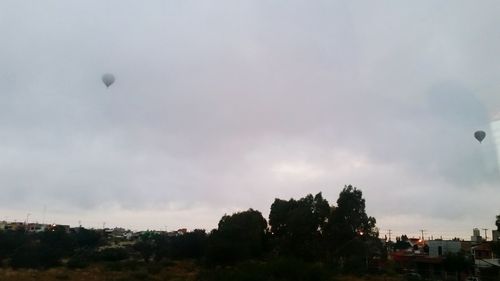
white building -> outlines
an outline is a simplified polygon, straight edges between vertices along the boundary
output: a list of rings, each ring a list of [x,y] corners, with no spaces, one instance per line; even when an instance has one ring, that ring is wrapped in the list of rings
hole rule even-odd
[[[450,253],[454,254],[460,252],[461,248],[461,242],[459,241],[445,240],[430,240],[432,241],[427,241],[427,245],[429,246],[429,256],[431,257],[435,257],[444,256]]]
[[[483,239],[482,238],[480,234],[480,230],[478,228],[474,228],[473,231],[473,235],[471,237],[471,241],[474,242],[482,242]]]

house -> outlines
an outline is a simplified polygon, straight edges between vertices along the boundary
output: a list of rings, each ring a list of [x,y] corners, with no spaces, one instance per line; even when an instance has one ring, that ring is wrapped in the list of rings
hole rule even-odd
[[[33,223],[28,223],[30,224],[26,225],[26,231],[31,232],[36,232],[36,233],[45,231],[46,230],[49,228],[49,225],[45,224]]]
[[[486,259],[492,259],[493,257],[492,249],[491,248],[490,244],[486,243],[484,243],[474,246],[471,247],[471,255],[473,256],[475,260]]]
[[[446,256],[448,254],[455,254],[460,252],[461,248],[461,242],[459,241],[447,240],[430,240],[432,241],[427,241],[427,245],[429,246],[429,256],[432,257]]]

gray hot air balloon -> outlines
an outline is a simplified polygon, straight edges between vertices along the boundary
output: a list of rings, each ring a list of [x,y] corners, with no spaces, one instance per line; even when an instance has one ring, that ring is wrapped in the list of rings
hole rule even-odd
[[[478,132],[477,130],[474,134],[474,137],[481,143],[484,139],[486,135],[486,133],[484,131],[480,130]]]
[[[103,75],[102,78],[103,83],[108,87],[114,83],[115,79],[114,75],[109,73],[107,73]]]

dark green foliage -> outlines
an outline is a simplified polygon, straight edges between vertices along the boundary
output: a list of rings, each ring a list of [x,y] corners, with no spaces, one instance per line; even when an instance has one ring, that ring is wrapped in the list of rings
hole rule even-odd
[[[449,272],[466,272],[473,267],[473,261],[465,256],[464,253],[460,253],[454,254],[450,253],[446,255],[443,265],[445,270]]]
[[[160,235],[156,237],[154,241],[155,245],[154,252],[154,260],[158,262],[164,259],[170,259],[171,257],[171,240],[169,236],[165,235]]]
[[[112,237],[105,237],[103,232],[78,228],[69,233],[63,228],[54,228],[42,233],[33,233],[6,231],[0,233],[0,258],[6,258],[14,268],[46,268],[61,264],[61,260],[67,259],[67,268],[83,268],[92,263],[102,263],[106,269],[116,271],[128,271],[145,270],[135,278],[147,278],[149,274],[155,274],[161,271],[165,264],[178,259],[194,259],[203,264],[210,266],[211,270],[204,272],[202,280],[327,280],[327,276],[331,276],[331,272],[325,269],[324,264],[339,271],[355,273],[367,272],[372,261],[378,259],[385,254],[380,241],[377,237],[374,218],[367,216],[361,191],[351,186],[346,186],[341,192],[337,201],[338,207],[331,206],[321,193],[306,196],[297,200],[293,199],[287,200],[275,199],[271,207],[269,218],[270,228],[260,212],[252,209],[224,216],[219,221],[218,228],[208,235],[203,229],[177,235],[148,231],[142,234],[133,246],[125,248],[121,247],[98,249],[106,244],[111,245],[121,242],[122,238],[113,237],[115,243],[110,243]]]
[[[50,230],[42,232],[43,233],[38,234],[39,238],[40,244],[50,249],[55,254],[60,258],[70,256],[75,248],[76,244],[74,238],[69,235],[63,227],[57,227]]]
[[[54,229],[37,234],[33,234],[16,231],[10,231],[2,232],[1,236],[2,236],[5,248],[1,247],[8,253],[11,253],[11,258],[10,265],[14,268],[46,268],[59,265],[62,258],[71,254],[74,248],[74,244],[72,238],[66,233],[64,229],[58,228],[54,228]],[[11,249],[16,246],[15,250]]]
[[[365,210],[365,199],[363,199],[361,190],[355,188],[350,185],[344,188],[339,195],[336,208],[329,218],[327,228],[325,232],[329,238],[330,244],[331,247],[336,248],[340,247],[344,244],[353,239],[358,235],[377,236],[375,226],[376,220],[372,217],[368,217]]]
[[[267,227],[267,223],[260,212],[250,209],[247,211],[236,213],[230,216],[228,215],[223,216],[219,222],[218,229],[213,231],[209,237],[207,255],[209,262],[231,262],[260,257],[263,253]]]
[[[99,261],[114,262],[124,260],[129,258],[129,254],[127,250],[123,248],[105,248],[96,253],[95,258],[95,259]]]
[[[149,263],[146,268],[148,273],[154,275],[159,274],[162,270],[164,268],[163,264],[159,263]]]
[[[144,260],[145,262],[149,262],[154,253],[155,249],[154,240],[139,240],[134,244],[133,249],[139,253]]]
[[[46,268],[59,265],[61,257],[59,252],[52,249],[46,245],[35,242],[25,244],[14,252],[11,258],[10,265],[14,268]]]
[[[0,231],[0,262],[4,257],[9,257],[13,254],[15,250],[19,248],[26,243],[30,241],[30,237],[23,231]]]
[[[365,272],[369,268],[371,260],[375,258],[380,258],[384,253],[382,245],[378,237],[378,233],[375,227],[376,220],[366,214],[365,207],[365,199],[363,199],[361,190],[350,185],[345,187],[340,193],[337,202],[337,206],[331,213],[324,231],[324,235],[329,253],[330,260],[337,266],[344,271],[351,272]]]
[[[81,227],[77,229],[77,230],[74,234],[74,239],[77,247],[80,248],[85,248],[94,249],[103,244],[103,237],[101,232],[99,231],[93,230],[89,230]]]
[[[269,218],[272,233],[275,239],[278,252],[284,255],[292,255],[308,259],[313,259],[321,256],[322,242],[322,232],[327,222],[331,209],[327,200],[323,198],[321,193],[317,193],[314,197],[310,194],[305,197],[298,200],[291,199],[287,201],[276,198],[271,207]]]
[[[92,239],[84,238],[86,233],[92,235],[90,231],[75,233],[69,233],[62,227],[57,227],[38,233],[31,233],[23,231],[4,231],[0,232],[0,256],[5,257],[11,257],[10,263],[12,267],[37,268],[44,268],[59,265],[62,259],[72,257],[76,250],[77,256],[81,252],[80,248],[94,247],[96,239]],[[82,258],[79,256],[70,259],[70,266],[79,267],[83,266]],[[95,242],[81,242],[86,240]]]
[[[165,234],[145,235],[141,236],[139,240],[134,244],[133,249],[146,263],[153,259],[158,262],[164,259],[200,259],[204,257],[206,245],[208,237],[205,231],[198,229],[181,235],[171,236]]]
[[[408,249],[412,247],[410,243],[407,241],[400,241],[402,240],[398,241],[394,244],[393,249],[396,250],[403,250]]]
[[[197,259],[201,258],[204,254],[207,240],[207,235],[205,230],[200,230],[198,229],[191,232],[188,232],[182,235],[171,237],[171,257],[174,259]]]
[[[66,266],[73,269],[76,268],[83,268],[87,267],[90,263],[95,253],[91,250],[85,249],[80,249],[73,254],[67,262]]]
[[[81,257],[82,256],[73,256],[67,261],[66,266],[71,269],[80,269],[85,268],[89,266],[89,260]]]
[[[500,258],[500,242],[492,242],[492,250],[494,254],[497,258]]]

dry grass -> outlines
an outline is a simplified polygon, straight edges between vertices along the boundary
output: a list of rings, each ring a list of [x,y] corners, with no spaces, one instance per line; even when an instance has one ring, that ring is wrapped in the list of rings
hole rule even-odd
[[[195,263],[186,261],[177,262],[167,267],[161,267],[158,271],[148,272],[147,267],[140,267],[135,270],[130,270],[114,271],[107,269],[101,265],[97,265],[91,266],[85,269],[68,269],[63,267],[46,270],[16,270],[0,268],[0,281],[36,281],[62,281],[66,280],[77,281],[136,281],[141,280],[162,281],[166,280],[177,281],[196,281],[198,273],[198,267]],[[387,276],[368,276],[364,277],[348,276],[339,276],[334,280],[343,281],[403,281],[400,278]]]
[[[115,271],[106,270],[101,266],[91,266],[85,269],[76,269],[72,270],[64,268],[57,268],[46,270],[22,270],[0,269],[0,281],[8,280],[19,281],[59,281],[63,280],[80,281],[127,281],[144,280],[161,281],[165,280],[180,281],[192,281],[196,280],[198,270],[195,264],[190,262],[178,262],[168,267],[160,268],[159,272],[149,273],[146,268],[138,268],[137,270]]]
[[[355,277],[357,276],[341,276],[336,279],[336,280],[341,281],[400,281],[405,280],[398,277],[392,276],[372,275],[374,276]]]

